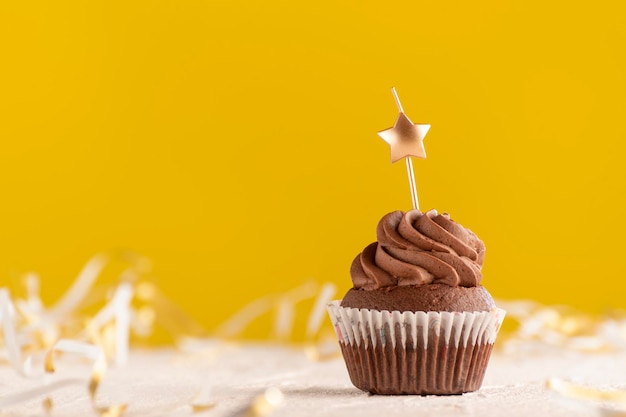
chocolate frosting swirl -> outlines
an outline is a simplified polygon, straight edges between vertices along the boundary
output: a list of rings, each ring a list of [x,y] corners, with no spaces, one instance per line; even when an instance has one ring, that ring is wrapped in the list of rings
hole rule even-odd
[[[350,272],[354,287],[370,290],[386,287],[433,284],[446,284],[452,286],[474,287],[479,285],[482,278],[481,270],[485,252],[485,247],[482,241],[470,230],[453,221],[447,213],[439,214],[434,210],[422,213],[418,210],[412,210],[407,212],[395,211],[384,216],[377,226],[377,241],[367,246],[353,261]]]

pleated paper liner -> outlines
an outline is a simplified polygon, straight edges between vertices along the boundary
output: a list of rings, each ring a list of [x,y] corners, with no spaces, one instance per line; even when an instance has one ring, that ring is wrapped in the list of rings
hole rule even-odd
[[[328,303],[328,310],[338,338],[351,381],[357,388],[371,393],[392,395],[407,394],[427,395],[431,394],[448,395],[474,391],[480,389],[495,339],[505,315],[505,310],[495,308],[486,312],[416,312],[382,311],[341,307],[339,300]]]

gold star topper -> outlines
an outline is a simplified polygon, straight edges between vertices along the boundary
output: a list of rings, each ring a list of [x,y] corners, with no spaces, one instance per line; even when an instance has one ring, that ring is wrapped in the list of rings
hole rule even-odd
[[[398,108],[399,114],[393,127],[378,132],[378,135],[390,145],[391,155],[391,162],[394,163],[403,158],[406,158],[406,163],[414,209],[419,209],[411,156],[424,159],[426,158],[426,152],[423,144],[423,140],[430,128],[430,124],[414,124],[404,112],[397,94],[395,88],[391,89]]]

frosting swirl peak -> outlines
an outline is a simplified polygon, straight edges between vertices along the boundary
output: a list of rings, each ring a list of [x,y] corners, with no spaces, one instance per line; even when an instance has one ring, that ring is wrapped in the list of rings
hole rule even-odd
[[[485,252],[485,247],[482,241],[470,230],[453,221],[447,213],[438,214],[434,209],[422,214],[419,210],[412,210],[407,212],[395,211],[384,216],[377,225],[377,241],[367,246],[353,261],[350,272],[354,287],[369,290],[385,287],[433,284],[446,284],[452,286],[474,287],[479,285],[482,278],[481,270]]]

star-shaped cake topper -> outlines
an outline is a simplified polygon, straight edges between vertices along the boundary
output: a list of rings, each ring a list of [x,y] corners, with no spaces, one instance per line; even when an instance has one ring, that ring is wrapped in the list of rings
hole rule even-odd
[[[430,124],[414,124],[404,112],[394,87],[392,90],[399,112],[398,116],[393,127],[378,132],[379,136],[390,145],[391,151],[391,162],[394,163],[403,158],[411,156],[424,159],[426,158],[426,154],[423,142],[425,136],[430,128]]]
[[[414,124],[404,112],[394,87],[392,88],[392,93],[396,102],[399,113],[394,126],[385,130],[378,132],[378,135],[390,145],[391,155],[391,162],[394,163],[405,157],[413,205],[413,209],[419,209],[419,205],[411,157],[426,159],[426,154],[423,142],[424,138],[430,128],[430,124]]]

